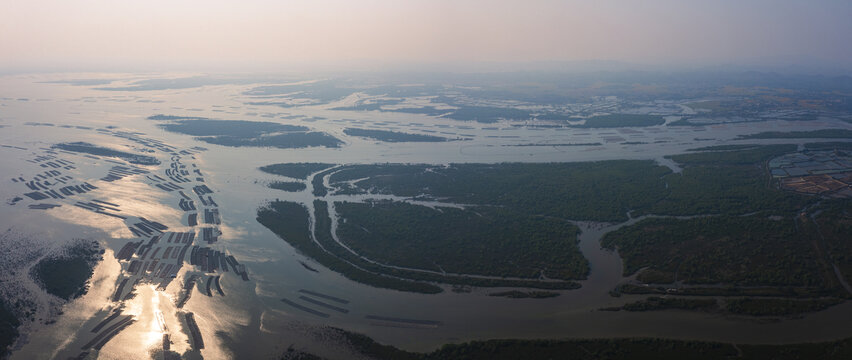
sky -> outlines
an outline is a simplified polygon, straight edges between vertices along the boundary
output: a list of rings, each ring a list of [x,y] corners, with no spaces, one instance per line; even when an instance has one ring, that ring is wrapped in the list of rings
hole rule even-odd
[[[707,0],[617,0],[559,1],[537,0],[516,1],[496,0],[250,0],[230,1],[208,0],[61,0],[0,0],[0,69],[29,68],[155,68],[180,70],[192,68],[272,69],[291,66],[344,67],[438,64],[567,62],[601,60],[654,65],[791,64],[823,64],[852,67],[852,2],[847,0]]]

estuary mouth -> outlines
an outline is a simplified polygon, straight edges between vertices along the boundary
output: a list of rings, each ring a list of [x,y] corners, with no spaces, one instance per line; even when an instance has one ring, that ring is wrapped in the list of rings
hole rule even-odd
[[[852,338],[852,103],[852,53],[848,50],[850,4],[825,0],[776,5],[765,1],[712,3],[614,0],[606,2],[410,1],[190,2],[19,3],[0,10],[0,15],[0,137],[0,359],[491,359],[780,358],[847,359]]]

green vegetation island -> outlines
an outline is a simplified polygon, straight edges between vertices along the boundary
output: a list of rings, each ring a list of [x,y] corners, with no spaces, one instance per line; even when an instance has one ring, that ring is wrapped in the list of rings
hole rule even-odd
[[[569,115],[560,112],[546,111],[532,111],[510,107],[471,105],[457,101],[449,97],[443,96],[432,100],[433,104],[441,104],[441,106],[430,105],[415,107],[399,107],[400,101],[390,100],[376,100],[372,103],[362,103],[350,106],[336,107],[331,110],[354,111],[374,111],[428,115],[462,121],[474,121],[482,123],[493,123],[503,120],[527,120],[531,119],[544,120],[555,120],[562,121],[572,119]],[[384,107],[387,105],[394,105],[394,107]]]
[[[331,221],[328,211],[328,203],[317,199],[313,204],[316,214],[316,233],[314,242],[309,227],[309,215],[306,207],[293,202],[275,201],[258,210],[257,220],[302,253],[312,258],[327,267],[353,280],[376,287],[431,294],[443,292],[443,288],[435,284],[464,285],[486,287],[524,287],[544,289],[571,289],[579,287],[577,282],[560,280],[540,281],[534,279],[469,276],[469,274],[455,274],[417,269],[398,268],[368,261],[346,249],[333,239],[331,232]],[[578,252],[572,252],[580,264],[567,264],[571,266],[585,266],[585,261]]]
[[[442,200],[449,203],[513,208],[521,212],[570,220],[620,222],[646,214],[679,216],[700,215],[739,215],[770,209],[795,211],[812,198],[783,192],[769,185],[763,162],[775,156],[796,150],[796,145],[768,145],[740,151],[705,152],[671,156],[672,160],[684,165],[683,172],[674,173],[668,168],[646,160],[621,160],[575,163],[520,163],[428,165],[391,164],[369,165],[349,165],[338,168],[330,177],[331,186],[356,180],[354,185],[369,193]]]
[[[744,286],[754,286],[761,285],[819,287],[826,285],[821,275],[818,255],[812,248],[808,238],[800,238],[794,219],[787,217],[772,219],[765,214],[748,216],[726,216],[704,217],[683,220],[674,218],[651,218],[606,234],[602,240],[602,246],[612,249],[617,248],[624,262],[624,275],[629,276],[644,268],[637,279],[643,282],[665,284],[681,281],[687,284],[715,284],[720,283]]]
[[[92,276],[95,265],[101,261],[103,252],[97,242],[77,241],[60,254],[43,258],[31,270],[32,277],[49,293],[65,300],[76,298],[86,293],[88,289],[88,281]]]
[[[0,299],[0,357],[7,358],[9,354],[9,349],[15,342],[19,335],[18,328],[21,323],[18,316],[4,300]]]
[[[320,146],[334,148],[341,146],[343,142],[327,133],[314,131],[304,126],[281,124],[272,122],[237,120],[220,120],[197,117],[192,117],[165,115],[160,114],[147,117],[151,120],[168,121],[157,125],[167,131],[194,136],[198,140],[213,144],[235,147],[246,146],[257,147],[296,148],[316,147]]]
[[[788,145],[715,147],[710,151],[673,156],[674,160],[684,165],[682,176],[684,181],[690,173],[705,173],[707,179],[717,179],[716,184],[700,185],[720,195],[718,199],[686,197],[675,203],[667,202],[666,208],[677,209],[688,201],[690,206],[709,209],[692,217],[650,217],[604,235],[600,242],[604,248],[617,250],[623,261],[624,276],[636,275],[635,282],[619,286],[613,293],[714,297],[720,300],[719,309],[729,313],[748,316],[793,315],[814,311],[819,311],[847,300],[852,294],[847,284],[852,274],[852,248],[847,244],[851,221],[848,210],[852,204],[850,199],[826,199],[816,196],[806,196],[780,190],[777,183],[766,172],[766,163],[770,158],[795,151]],[[646,303],[633,305],[640,308],[649,306],[681,308],[689,307],[676,300],[671,299],[651,304]],[[740,207],[718,206],[725,203],[736,203],[734,197],[751,198]],[[668,187],[675,192],[681,185],[673,182]],[[667,215],[687,215],[680,210]],[[744,206],[749,212],[741,212]]]
[[[740,135],[739,138],[744,139],[788,139],[811,138],[819,138],[834,139],[838,138],[845,139],[852,139],[852,130],[844,129],[819,129],[821,130],[802,131],[780,132],[776,131],[755,133],[756,134]]]
[[[96,241],[74,239],[61,248],[57,253],[43,257],[30,268],[29,276],[48,294],[55,296],[66,302],[86,294],[89,288],[89,281],[94,271],[95,266],[102,260],[104,251]],[[19,328],[24,321],[35,321],[33,305],[25,300],[17,300],[14,304],[5,299],[0,299],[0,358],[6,358],[9,354],[9,350],[20,335]]]
[[[762,298],[728,298],[721,300],[706,297],[692,298],[679,297],[670,295],[666,297],[652,296],[646,299],[630,303],[617,307],[602,308],[601,311],[623,311],[636,312],[670,310],[681,310],[709,312],[732,315],[742,315],[756,317],[788,317],[799,316],[806,313],[820,311],[843,302],[840,298],[792,299]]]
[[[305,190],[307,186],[303,183],[299,182],[292,182],[276,181],[268,184],[268,187],[274,189],[290,192],[297,192]]]
[[[534,279],[543,276],[550,279],[569,280],[584,279],[589,271],[588,265],[577,247],[579,228],[563,220],[517,212],[507,208],[484,206],[467,209],[445,208],[436,209],[402,202],[385,201],[366,203],[336,203],[337,212],[346,221],[338,225],[338,235],[352,249],[359,254],[384,264],[448,273]]]
[[[194,136],[229,136],[241,138],[250,138],[273,132],[304,132],[310,130],[306,127],[302,126],[280,124],[271,122],[248,121],[242,120],[216,120],[200,118],[189,118],[177,117],[177,120],[159,125],[162,128],[169,131]]]
[[[575,289],[589,273],[589,264],[579,249],[577,221],[620,223],[634,218],[634,222],[602,235],[601,247],[619,252],[625,277],[636,276],[612,290],[611,295],[638,294],[650,297],[618,309],[629,311],[671,310],[710,311],[740,316],[793,316],[823,310],[848,300],[852,294],[844,286],[852,276],[852,250],[847,240],[852,224],[851,199],[827,199],[784,191],[766,169],[770,159],[797,151],[796,145],[747,145],[702,147],[669,157],[683,168],[676,173],[651,161],[625,160],[576,163],[519,163],[434,165],[416,164],[332,165],[274,164],[268,168],[311,180],[315,197],[316,242],[310,241],[307,207],[294,203],[274,202],[258,210],[258,220],[300,251],[334,271],[365,284],[399,290],[432,293],[443,291],[441,285],[518,287],[491,295],[515,298],[543,298],[551,295],[545,290]],[[400,200],[335,201],[334,210],[339,219],[336,229],[341,245],[331,232],[328,195],[369,194],[398,196]],[[300,242],[286,235],[294,218],[299,219]],[[418,205],[418,201],[434,202],[431,206]],[[322,185],[326,175],[330,186]]]
[[[346,128],[342,131],[347,135],[372,139],[387,142],[443,142],[451,140],[444,137],[435,136],[431,135],[415,134],[401,132],[382,130],[351,128]]]
[[[360,269],[320,247],[312,239],[309,226],[309,215],[306,207],[296,203],[275,201],[258,211],[257,220],[302,253],[312,258],[332,270],[343,274],[349,279],[374,286],[421,293],[435,293],[442,292],[441,288],[427,283],[417,282],[384,276]],[[323,218],[322,223],[318,223],[319,233],[325,234],[324,230],[331,225]],[[328,240],[330,236],[323,236],[323,240]],[[330,241],[325,243],[331,245]]]
[[[528,340],[498,339],[445,345],[438,349],[427,353],[410,352],[387,345],[383,345],[364,335],[326,326],[324,333],[329,337],[339,339],[350,346],[353,352],[369,358],[395,360],[439,360],[450,359],[457,360],[561,359],[594,360],[605,359],[618,360],[651,359],[655,360],[666,359],[676,360],[687,359],[707,360],[726,359],[759,360],[814,359],[838,360],[852,357],[852,339],[846,339],[814,343],[807,343],[780,345],[760,345],[648,338],[546,340]],[[310,353],[298,352],[289,349],[280,359],[323,359]]]
[[[517,144],[506,144],[501,146],[512,147],[517,147],[538,146],[555,146],[553,147],[562,146],[600,146],[604,144],[597,142],[592,143],[539,143]]]

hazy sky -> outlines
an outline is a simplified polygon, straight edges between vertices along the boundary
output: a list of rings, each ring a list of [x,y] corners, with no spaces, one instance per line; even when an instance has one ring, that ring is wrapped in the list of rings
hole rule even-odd
[[[852,64],[852,0],[713,0],[701,1],[683,0],[493,1],[463,0],[327,0],[293,1],[139,0],[80,1],[0,0],[0,68],[25,67],[126,66],[217,66],[266,67],[291,64],[363,64],[554,61],[573,60],[611,60],[650,64],[706,64],[809,61]]]

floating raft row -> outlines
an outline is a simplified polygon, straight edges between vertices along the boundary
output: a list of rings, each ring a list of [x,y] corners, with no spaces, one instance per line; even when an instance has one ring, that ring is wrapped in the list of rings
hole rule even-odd
[[[209,298],[210,297],[212,296],[211,287],[212,282],[214,277],[208,277],[206,284],[206,294]]]
[[[218,236],[219,232],[218,229],[207,227],[202,229],[202,241],[204,241],[210,244],[214,243],[218,241]]]
[[[192,344],[194,349],[204,349],[204,343],[200,331],[196,322],[194,318],[194,314],[190,312],[185,313],[185,318],[191,334],[192,340]]]
[[[48,182],[47,181],[44,185],[39,181],[34,180],[30,180],[30,181],[25,183],[25,184],[29,189],[37,191],[44,190],[50,190],[49,185],[52,185]]]
[[[182,198],[179,202],[179,207],[184,211],[191,211],[196,210],[196,207],[193,200],[187,200]],[[183,195],[182,191],[181,194]]]
[[[81,349],[84,350],[92,348],[99,350],[113,337],[125,328],[130,325],[134,322],[132,315],[127,315],[117,322],[111,326],[100,333],[94,338],[89,342],[82,346]]]
[[[175,182],[180,183],[184,183],[191,182],[191,180],[184,177],[184,176],[190,174],[185,171],[181,171],[174,169],[176,163],[172,163],[173,169],[166,169],[165,174],[168,178]]]
[[[72,185],[61,187],[60,189],[58,190],[66,196],[71,196],[76,195],[73,193],[80,194],[84,194],[92,190],[96,189],[96,187],[86,183],[83,184],[70,186]]]
[[[138,275],[138,274],[141,269],[143,264],[141,260],[133,260],[129,266],[128,269],[128,273],[132,275]]]
[[[130,288],[131,290],[126,294],[122,300],[126,301],[134,297],[135,295],[134,291],[133,291],[142,279],[140,278],[136,278]]]
[[[130,260],[130,259],[136,251],[137,247],[141,245],[143,241],[137,242],[139,243],[133,242],[129,242],[124,245],[119,251],[116,257],[119,260]]]
[[[42,180],[46,180],[49,178],[53,178],[54,180],[58,178],[65,178],[60,171],[54,170],[47,170],[42,173],[36,174],[34,178]],[[17,178],[12,178],[12,182],[27,182],[22,176]]]
[[[220,265],[223,271],[225,272],[229,272],[227,258],[224,254],[225,253],[221,253],[219,257]]]
[[[210,196],[208,195],[206,201],[204,197],[205,196],[199,196],[199,198],[203,205],[206,206],[218,207],[218,204],[213,200],[212,196]]]
[[[165,238],[167,243],[182,243],[187,244],[192,242],[195,236],[195,231],[190,231],[188,232],[182,232],[176,233],[174,232],[163,234],[163,238]],[[167,238],[166,234],[168,234]]]
[[[68,185],[68,181],[74,178],[70,176],[60,176],[61,172],[54,170],[48,170],[44,175],[40,174],[35,175],[34,179],[28,181],[22,177],[12,178],[13,182],[17,182],[24,183],[32,192],[26,193],[25,195],[35,200],[40,200],[49,197],[56,199],[63,199],[68,196],[72,196],[78,194],[84,194],[98,188],[86,182],[81,184]],[[58,192],[51,187],[61,184],[66,186],[60,187]]]
[[[229,267],[245,281],[249,281],[248,275],[245,269],[245,265],[239,264],[233,255],[227,255],[222,252],[214,250],[208,247],[200,247],[196,245],[191,248],[190,255],[190,264],[198,267],[203,271],[210,273],[214,272],[218,269],[222,269],[223,272],[229,272]]]
[[[192,291],[195,287],[195,283],[199,275],[192,275],[186,279],[183,288],[185,293],[180,298],[176,304],[176,308],[182,308],[189,299],[191,297]]]
[[[112,301],[116,302],[117,301],[119,300],[125,286],[129,279],[130,278],[124,278],[116,289],[112,297]]]
[[[33,192],[25,193],[24,195],[34,200],[39,201],[37,200],[42,200],[50,198],[52,196],[49,196],[37,191]]]
[[[145,217],[140,217],[140,219],[150,226],[151,226],[158,230],[163,231],[167,230],[169,228],[168,227],[158,222],[154,221],[150,221],[144,218]]]
[[[93,333],[97,333],[108,323],[116,318],[121,315],[121,311],[119,310],[115,310],[112,315],[111,315],[96,325],[91,331]]]
[[[28,205],[29,210],[30,209],[39,209],[44,210],[51,209],[56,207],[60,207],[62,205],[43,203],[40,204],[32,204]]]
[[[186,253],[190,247],[190,245],[186,244],[181,250],[177,258],[179,259],[177,263],[182,264],[184,262]]]
[[[206,284],[206,296],[213,296],[212,290],[214,286],[216,290],[221,296],[226,296],[222,289],[220,281],[221,275],[213,276],[208,277]]]
[[[369,324],[377,326],[399,327],[412,328],[435,328],[443,324],[439,321],[422,320],[399,318],[374,315],[367,315],[366,318],[372,320]]]
[[[148,227],[145,223],[139,222],[134,224],[133,225],[143,233],[150,236],[154,233],[155,229],[152,229]]]
[[[150,262],[147,262],[145,263],[149,265],[144,267],[146,272],[150,273],[155,271],[160,260],[156,259]]]
[[[149,258],[156,261],[155,259],[163,247],[156,247],[152,253],[152,249],[161,239],[166,238],[170,244],[174,238],[173,244],[185,243],[183,247],[177,246],[167,246],[162,255],[161,259],[176,259],[178,263],[178,268],[184,260],[186,252],[189,248],[191,242],[195,235],[193,231],[184,233],[168,233],[152,236],[147,244],[141,246],[142,242],[129,244],[126,244],[119,253],[120,259],[129,260],[134,252],[140,259],[132,261],[128,271],[136,275],[140,270],[135,263]],[[147,265],[140,267],[144,269],[149,272],[154,270]],[[178,272],[176,267],[174,273]]]
[[[239,264],[232,254],[227,257],[227,260],[228,263],[236,273],[240,274],[243,280],[245,281],[249,281],[249,279],[246,270],[245,265]]]
[[[312,267],[306,263],[302,261],[299,261],[300,264],[307,270],[314,272],[318,272],[318,270]]]
[[[222,289],[220,281],[221,276],[219,275],[217,275],[214,279],[214,284],[218,293],[222,296],[225,296],[225,294]]]
[[[143,260],[147,257],[148,253],[153,246],[154,245],[160,241],[161,235],[155,235],[150,238],[148,243],[138,248],[137,255],[140,255],[141,259]]]
[[[121,210],[102,205],[94,202],[90,202],[86,203],[77,201],[74,205],[75,206],[101,214],[118,218],[123,220],[127,217],[107,212],[105,210],[121,211]],[[132,228],[130,228],[133,233],[138,237],[142,236],[136,231]]]
[[[167,247],[163,254],[162,258],[165,259],[169,259],[169,257],[174,247],[172,246],[168,246],[170,247]]]
[[[63,166],[56,163],[52,161],[48,161],[48,162],[41,164],[41,166],[46,168],[47,167],[58,168],[62,168]]]
[[[210,188],[205,185],[201,185],[193,187],[193,191],[197,194],[195,195],[201,196],[206,194],[213,193],[213,192]]]
[[[217,224],[215,225],[221,224],[220,214],[219,213],[218,209],[205,209],[204,212],[204,222],[207,224]]]
[[[317,300],[303,295],[298,298],[302,300],[316,305],[321,307],[339,312],[345,314],[349,312],[349,310]]]
[[[119,207],[120,205],[113,203],[96,199],[93,199],[92,202],[114,207]]]
[[[155,184],[155,186],[165,191],[169,192],[183,189],[183,187],[181,187],[171,182],[166,182],[168,183],[161,183]]]
[[[220,266],[221,262],[220,257],[224,257],[224,254],[208,247],[202,247],[194,246],[190,258],[190,264],[199,266],[204,272],[214,272]]]
[[[11,148],[21,150],[27,150],[27,148],[17,146],[9,145],[0,145],[0,147]]]
[[[344,299],[324,294],[317,292],[304,289],[300,289],[299,292],[302,293],[314,296],[337,302],[343,304],[348,304],[349,300]]]
[[[52,155],[39,155],[31,160],[27,160],[30,162],[37,163],[44,161],[46,161],[56,159],[56,157]]]
[[[295,308],[314,315],[321,317],[326,318],[330,317],[330,315],[322,312],[300,304],[285,298],[284,297],[281,301]]]
[[[118,166],[114,166],[108,171],[108,175],[100,179],[109,182],[115,181],[130,176],[140,174],[145,174],[149,173],[148,171],[140,168],[134,167]]]

